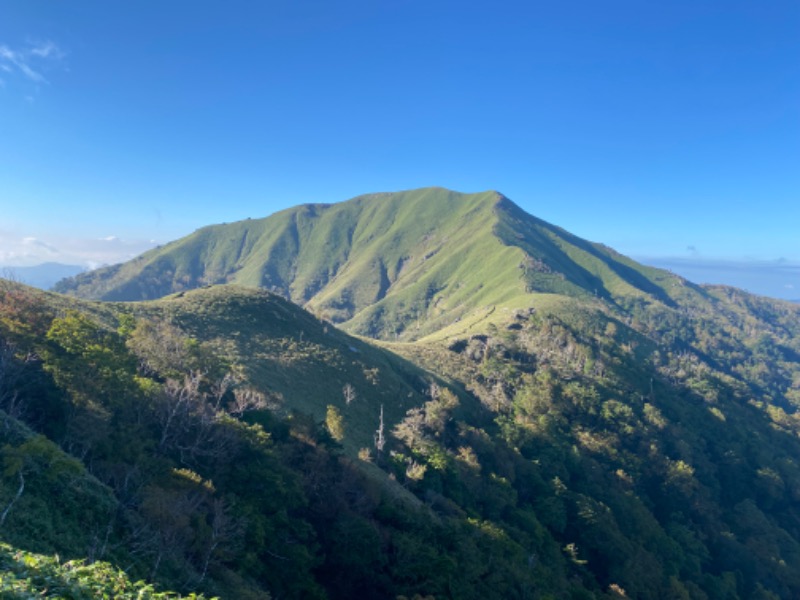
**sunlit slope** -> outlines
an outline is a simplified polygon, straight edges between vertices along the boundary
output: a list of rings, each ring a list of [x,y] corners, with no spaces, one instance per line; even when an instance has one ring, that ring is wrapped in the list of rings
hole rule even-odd
[[[208,227],[126,263],[62,281],[57,291],[88,298],[108,300],[144,300],[210,284],[229,283],[268,289],[355,333],[381,339],[415,340],[496,307],[524,305],[533,294],[546,293],[617,303],[635,297],[671,304],[685,282],[666,272],[642,266],[601,245],[590,243],[528,214],[499,193],[460,194],[438,187],[404,192],[366,195],[335,205],[304,205],[283,211],[266,218]]]

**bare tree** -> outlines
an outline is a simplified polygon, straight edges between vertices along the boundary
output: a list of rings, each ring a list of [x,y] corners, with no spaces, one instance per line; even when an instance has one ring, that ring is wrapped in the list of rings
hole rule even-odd
[[[0,514],[0,527],[4,524],[9,513],[15,504],[22,496],[25,490],[27,476],[42,477],[52,485],[57,486],[71,485],[74,480],[82,471],[79,461],[63,453],[57,446],[42,435],[36,435],[29,438],[18,446],[5,445],[0,451],[0,456],[4,473],[8,476],[16,475],[19,481],[19,485],[16,493]]]
[[[25,484],[24,469],[20,468],[17,472],[19,482],[19,486],[17,492],[7,505],[0,515],[0,528],[4,524],[9,512],[16,502],[19,500],[23,493],[25,488]]]
[[[195,371],[184,377],[183,381],[168,379],[156,401],[155,410],[155,419],[160,429],[159,449],[163,452],[178,450],[182,464],[191,465],[200,457],[207,457],[217,460],[223,460],[228,457],[239,442],[237,434],[230,426],[231,416],[219,407],[233,383],[233,378],[227,375],[218,381],[209,383],[202,372]],[[262,405],[264,396],[255,391],[240,390],[237,397],[234,391],[234,407],[240,417],[246,410],[252,410]]]
[[[229,503],[221,498],[214,498],[211,502],[210,511],[211,529],[207,547],[203,557],[203,562],[199,580],[203,581],[207,575],[210,564],[226,549],[236,545],[243,533],[242,522],[231,516]]]
[[[346,406],[349,406],[357,397],[355,389],[350,383],[346,383],[343,388],[342,391]]]
[[[214,408],[214,412],[219,412],[221,408],[222,402],[226,395],[232,388],[236,381],[235,377],[231,372],[227,372],[218,380],[211,383],[210,390],[210,399],[213,403]]]
[[[253,387],[236,388],[233,393],[234,399],[228,404],[228,410],[230,414],[240,418],[247,412],[266,409],[268,406],[266,395]]]
[[[379,426],[375,434],[374,441],[376,449],[379,455],[381,454],[385,446],[386,442],[384,432],[385,429],[384,424],[384,409],[382,403],[380,411],[380,415]]]
[[[170,379],[166,382],[161,396],[157,405],[156,416],[161,429],[159,448],[165,449],[187,424],[187,420],[195,409],[200,397],[201,373],[195,371],[186,376],[183,381]]]

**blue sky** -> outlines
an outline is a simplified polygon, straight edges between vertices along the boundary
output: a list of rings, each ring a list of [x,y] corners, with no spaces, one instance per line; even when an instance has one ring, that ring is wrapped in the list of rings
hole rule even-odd
[[[133,2],[2,0],[0,14],[0,266],[50,261],[97,264],[117,261],[208,224],[261,216],[303,202],[336,202],[364,193],[437,185],[468,192],[498,189],[532,214],[629,255],[668,266],[694,279],[729,283],[774,296],[800,298],[800,2],[700,1],[455,2],[430,0],[276,0],[236,2],[162,0]]]

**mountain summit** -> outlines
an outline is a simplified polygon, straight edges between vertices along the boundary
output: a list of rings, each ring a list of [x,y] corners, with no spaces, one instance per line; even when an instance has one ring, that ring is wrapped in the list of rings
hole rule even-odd
[[[463,194],[440,188],[426,188],[418,190],[364,195],[335,205],[307,204],[284,210],[265,218],[206,227],[172,243],[150,251],[129,262],[63,280],[56,288],[58,292],[98,300],[145,300],[211,284],[230,283],[269,289],[354,333],[381,339],[418,339],[475,313],[503,306],[529,305],[531,294],[552,293],[573,297],[600,298],[613,302],[629,297],[652,297],[669,303],[669,289],[684,283],[682,279],[638,264],[601,245],[591,243],[530,215],[497,191]]]

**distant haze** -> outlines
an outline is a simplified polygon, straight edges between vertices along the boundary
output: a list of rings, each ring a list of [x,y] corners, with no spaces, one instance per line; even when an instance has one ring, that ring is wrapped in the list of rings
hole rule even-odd
[[[742,261],[697,258],[637,257],[640,262],[676,273],[696,283],[721,284],[736,287],[757,294],[781,299],[797,301],[800,297],[800,263],[782,260],[770,261]]]
[[[31,286],[46,290],[50,289],[54,284],[64,278],[73,276],[87,270],[86,268],[78,265],[70,265],[55,263],[45,263],[34,266],[18,266],[4,267],[0,269],[0,276],[12,279]]]

